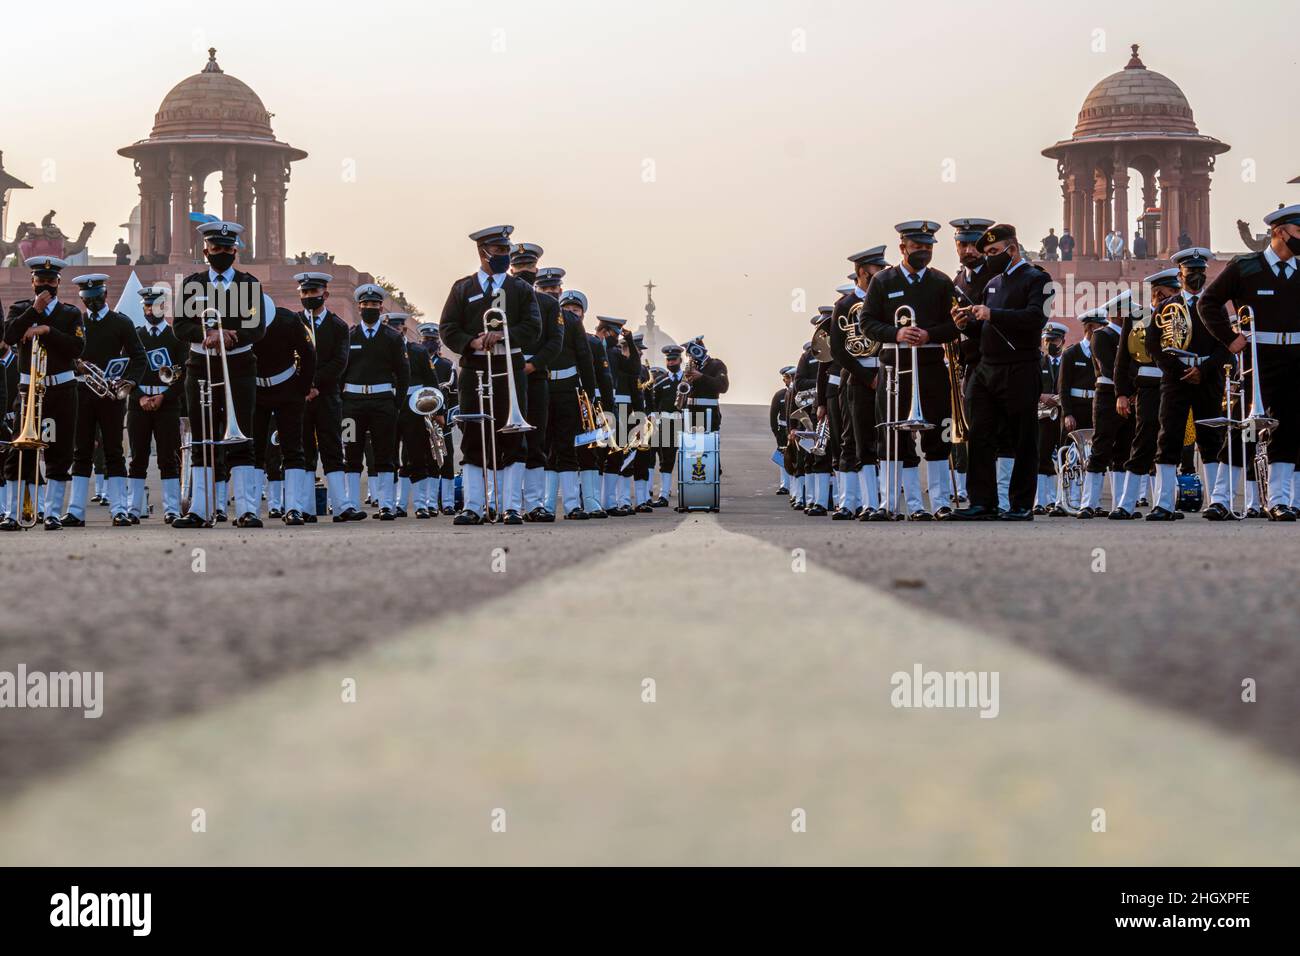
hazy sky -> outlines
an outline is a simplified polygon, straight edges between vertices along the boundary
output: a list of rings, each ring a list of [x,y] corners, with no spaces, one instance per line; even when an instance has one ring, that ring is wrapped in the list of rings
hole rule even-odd
[[[642,321],[645,281],[654,278],[659,322],[678,339],[700,333],[732,370],[732,399],[766,402],[809,331],[807,318],[848,272],[847,253],[886,241],[896,262],[894,222],[923,216],[945,222],[935,264],[954,267],[949,219],[968,214],[1012,222],[1033,245],[1061,215],[1055,165],[1038,151],[1071,134],[1081,102],[1094,83],[1127,63],[1129,43],[1139,42],[1146,67],[1170,76],[1187,93],[1201,131],[1230,143],[1212,182],[1214,247],[1238,250],[1235,219],[1258,220],[1280,201],[1300,202],[1295,114],[1296,59],[1293,3],[1101,2],[896,3],[763,0],[755,2],[416,2],[210,3],[140,0],[117,4],[69,0],[54,18],[39,8],[14,6],[0,40],[0,143],[7,170],[38,188],[14,193],[9,225],[55,210],[66,233],[94,219],[93,254],[107,255],[138,196],[130,162],[114,150],[149,134],[158,104],[173,85],[201,68],[212,45],[224,70],[251,85],[272,113],[276,135],[311,154],[294,167],[287,208],[289,251],[317,250],[394,280],[427,312],[439,312],[449,283],[476,266],[468,231],[501,221],[515,223],[517,240],[539,242],[599,312]],[[797,289],[807,290],[806,308],[791,311]],[[215,176],[209,182],[209,208],[220,199]],[[1286,84],[1276,92],[1263,85],[1269,73]]]

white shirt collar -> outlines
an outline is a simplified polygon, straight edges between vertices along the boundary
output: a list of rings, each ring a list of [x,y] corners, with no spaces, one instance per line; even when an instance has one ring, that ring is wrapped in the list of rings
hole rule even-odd
[[[1004,275],[1010,275],[1020,267],[1025,264],[1026,260],[1022,257],[1004,271]]]
[[[1106,327],[1116,333],[1117,335],[1122,334],[1122,326],[1116,323],[1112,320],[1108,320]]]
[[[1273,248],[1271,244],[1265,247],[1264,254],[1265,258],[1275,275],[1278,273],[1278,263],[1282,261]],[[1288,271],[1294,270],[1298,264],[1294,255],[1291,259],[1287,260],[1288,266]]]
[[[105,304],[96,312],[92,313],[88,313],[88,317],[96,321],[102,320],[109,311],[107,305]]]
[[[859,286],[855,284],[854,287],[854,293],[857,298],[861,299],[865,299],[866,291]]]
[[[51,315],[53,311],[59,303],[58,297],[52,297],[43,313],[46,315]]]
[[[917,282],[922,281],[927,270],[928,266],[921,269],[912,274],[909,270],[910,267],[905,264],[900,264],[900,268],[903,272],[909,284],[913,283],[910,277],[912,275],[917,276]]]
[[[209,267],[209,283],[214,285],[219,278],[228,283],[233,281],[235,271],[232,266],[223,272],[218,274]]]
[[[484,287],[490,278],[493,282],[493,288],[500,288],[503,283],[506,275],[502,274],[498,280],[498,276],[490,276],[481,269],[479,269],[476,274],[479,286]]]
[[[1080,347],[1085,356],[1091,358],[1091,349],[1088,340],[1085,338],[1080,340]]]

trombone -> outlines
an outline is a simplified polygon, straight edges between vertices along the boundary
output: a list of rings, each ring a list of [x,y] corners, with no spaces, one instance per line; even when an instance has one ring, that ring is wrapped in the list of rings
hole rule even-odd
[[[1249,338],[1251,367],[1248,373],[1251,379],[1251,405],[1241,423],[1243,450],[1243,465],[1246,443],[1253,438],[1256,444],[1256,453],[1254,459],[1257,485],[1261,504],[1267,509],[1268,493],[1269,446],[1272,430],[1278,426],[1278,420],[1270,416],[1264,404],[1259,379],[1259,366],[1256,337],[1254,333],[1255,315],[1251,306],[1243,306],[1238,309],[1237,318],[1240,331]]]
[[[891,468],[890,493],[891,513],[898,514],[894,508],[896,487],[901,476],[901,466],[899,460],[900,440],[896,432],[911,434],[932,429],[936,426],[924,418],[919,387],[918,347],[913,344],[910,348],[911,367],[905,373],[897,367],[900,347],[896,342],[894,346],[895,358],[894,371],[888,382],[891,420],[883,423],[892,438]],[[902,374],[910,374],[910,412],[907,418],[899,420],[898,376]],[[904,304],[895,309],[894,323],[897,328],[915,327],[917,314],[911,306]]]
[[[239,428],[230,381],[228,360],[220,311],[210,307],[202,310],[199,318],[206,331],[220,331],[218,349],[223,377],[225,430],[222,439],[214,439],[215,425],[212,374],[212,349],[204,347],[206,378],[198,382],[200,414],[204,437],[200,439],[192,437],[188,444],[181,447],[183,452],[197,442],[202,446],[202,466],[206,472],[206,496],[208,512],[205,518],[209,527],[214,526],[216,480],[215,476],[216,446],[238,444],[250,440]]]
[[[30,354],[29,387],[23,402],[23,422],[19,435],[8,444],[17,452],[17,478],[19,485],[14,517],[22,528],[34,527],[37,521],[43,452],[50,444],[41,437],[48,355],[46,350],[39,342],[39,335],[31,339]],[[34,453],[34,479],[29,498],[28,485],[24,476],[24,452]]]

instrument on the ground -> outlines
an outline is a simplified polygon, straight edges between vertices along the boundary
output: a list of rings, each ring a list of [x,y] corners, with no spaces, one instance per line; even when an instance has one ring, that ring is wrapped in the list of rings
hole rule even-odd
[[[1161,349],[1180,358],[1196,358],[1196,353],[1189,351],[1193,333],[1192,320],[1188,309],[1182,299],[1170,298],[1156,313],[1153,320],[1160,331]]]
[[[121,401],[129,397],[135,383],[122,378],[109,378],[103,370],[96,364],[77,358],[74,362],[75,369],[82,375],[82,382],[96,395],[101,398],[110,398]]]
[[[677,466],[678,498],[677,510],[682,512],[699,511],[716,512],[720,510],[720,486],[719,433],[715,431],[682,432],[679,441]]]
[[[1055,460],[1057,476],[1057,501],[1069,514],[1074,515],[1081,509],[1088,464],[1091,451],[1093,428],[1072,430],[1068,435],[1069,443],[1064,444],[1057,449]]]
[[[38,336],[31,338],[30,350],[29,385],[22,401],[23,413],[21,431],[8,445],[16,454],[18,497],[15,503],[15,517],[21,527],[28,528],[36,524],[39,506],[43,451],[50,445],[42,436],[44,400],[48,355]],[[25,478],[25,457],[29,453],[34,456],[34,483],[29,486]]]

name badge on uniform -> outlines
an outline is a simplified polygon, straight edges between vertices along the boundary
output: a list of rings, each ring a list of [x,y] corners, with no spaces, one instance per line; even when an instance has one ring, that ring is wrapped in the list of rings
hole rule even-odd
[[[471,303],[481,300],[483,297],[483,293],[480,293],[471,297],[466,302]]]
[[[1076,367],[1086,367],[1089,363],[1085,362],[1077,361],[1073,363]]]
[[[117,357],[107,362],[104,369],[104,375],[106,379],[112,379],[121,378],[129,363],[129,359],[125,357]]]
[[[156,348],[146,352],[149,368],[156,371],[171,364],[169,351],[165,348]]]
[[[1270,289],[1260,289],[1255,291],[1257,295],[1268,295],[1270,296],[1274,294],[1274,290]]]
[[[905,292],[903,291],[896,291],[888,293],[888,298],[892,299],[895,298],[904,296]]]

